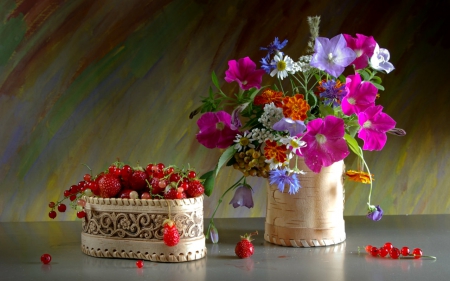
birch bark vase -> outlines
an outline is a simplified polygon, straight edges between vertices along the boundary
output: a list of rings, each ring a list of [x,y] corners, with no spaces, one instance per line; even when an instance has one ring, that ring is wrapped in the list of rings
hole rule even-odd
[[[309,169],[301,158],[297,163],[299,169],[305,171],[305,175],[299,175],[300,185],[302,186],[296,194],[289,194],[286,186],[283,193],[278,190],[276,185],[268,185],[267,210],[265,225],[265,232],[264,236],[265,240],[271,243],[284,246],[297,247],[304,247],[327,246],[337,244],[342,242],[346,239],[345,226],[345,222],[343,218],[344,200],[343,175],[344,171],[344,165],[343,161],[337,162],[328,167],[323,167],[320,173],[314,173]]]

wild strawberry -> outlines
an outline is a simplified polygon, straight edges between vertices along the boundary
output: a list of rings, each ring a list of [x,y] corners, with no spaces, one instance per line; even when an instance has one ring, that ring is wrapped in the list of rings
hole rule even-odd
[[[190,197],[196,197],[200,196],[204,194],[204,186],[197,180],[196,180],[189,182],[187,190],[185,190],[186,194]]]
[[[104,174],[106,175],[102,176],[98,182],[99,188],[99,193],[100,197],[106,198],[110,198],[114,197],[120,192],[121,188],[121,184],[119,179],[117,176],[110,174]]]
[[[258,232],[257,231],[255,232],[250,234],[246,234],[243,236],[241,236],[241,241],[236,244],[235,251],[236,255],[240,258],[247,258],[253,255],[254,251],[254,247],[252,243],[250,242],[252,241],[251,236],[256,234],[257,236]]]
[[[141,169],[138,169],[134,171],[129,180],[130,186],[131,189],[139,191],[140,190],[144,189],[147,185],[148,176],[146,172]]]
[[[174,221],[173,221],[169,219],[165,219],[163,223],[163,229],[164,227],[163,236],[163,240],[166,245],[170,247],[177,245],[179,243],[180,237]]]

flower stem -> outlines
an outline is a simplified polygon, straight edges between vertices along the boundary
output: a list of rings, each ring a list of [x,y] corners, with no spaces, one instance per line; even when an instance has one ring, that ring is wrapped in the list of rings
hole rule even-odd
[[[244,179],[244,183],[245,182],[245,178],[243,175],[242,177],[225,191],[219,199],[218,203],[211,217],[210,222],[208,226],[206,237],[209,237],[210,229],[212,224],[213,225],[214,223],[214,218],[216,211],[217,213],[218,208],[222,202],[224,197],[228,192],[232,190]]]
[[[371,195],[372,191],[373,183],[372,175],[366,162],[364,158],[362,149],[359,146],[360,152],[360,159],[361,159],[364,166],[367,170],[368,176],[369,174],[370,182],[370,188],[368,197],[368,201],[367,203],[369,207],[371,206],[370,201],[371,203]]]

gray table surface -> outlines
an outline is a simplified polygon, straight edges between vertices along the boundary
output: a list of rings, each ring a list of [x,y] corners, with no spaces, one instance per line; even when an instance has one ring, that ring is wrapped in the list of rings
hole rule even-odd
[[[77,221],[71,222],[58,222],[0,223],[0,281],[17,280],[200,280],[293,280],[450,280],[450,215],[407,215],[403,216],[385,216],[380,222],[373,222],[361,216],[345,217],[347,238],[345,242],[334,246],[311,248],[293,248],[274,245],[264,241],[264,218],[219,219],[215,220],[220,236],[219,244],[212,244],[207,240],[207,255],[204,259],[182,263],[159,263],[146,261],[142,270],[136,267],[135,260],[99,258],[84,255],[80,249],[81,222]],[[399,247],[405,246],[422,248],[424,255],[437,256],[436,260],[395,260],[388,258],[372,257],[362,251],[358,254],[358,246],[362,247],[368,244],[380,246],[388,241]],[[235,256],[234,249],[240,235],[257,230],[261,233],[254,239],[255,253],[251,258],[240,259]],[[47,252],[52,255],[52,262],[46,266],[40,262],[40,256]]]

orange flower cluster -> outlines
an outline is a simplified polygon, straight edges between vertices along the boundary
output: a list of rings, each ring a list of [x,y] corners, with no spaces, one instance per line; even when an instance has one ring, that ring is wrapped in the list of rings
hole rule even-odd
[[[310,108],[309,104],[304,100],[304,96],[301,94],[297,94],[292,97],[287,97],[283,98],[283,103],[282,107],[284,116],[292,119],[293,120],[297,120],[304,121],[307,117],[307,113]]]
[[[262,92],[262,94],[255,97],[254,102],[255,105],[262,105],[269,104],[273,102],[276,107],[281,107],[282,103],[283,93],[278,91],[275,91],[271,89],[267,89]]]
[[[275,159],[277,163],[282,163],[286,162],[287,158],[287,149],[286,145],[277,145],[277,142],[275,141],[266,140],[265,143],[266,144],[264,148],[264,155],[268,160],[273,159]]]
[[[369,174],[365,172],[360,171],[348,170],[346,173],[347,176],[349,180],[366,184],[370,184],[371,182],[371,180]],[[372,180],[374,180],[374,176],[372,173]]]

